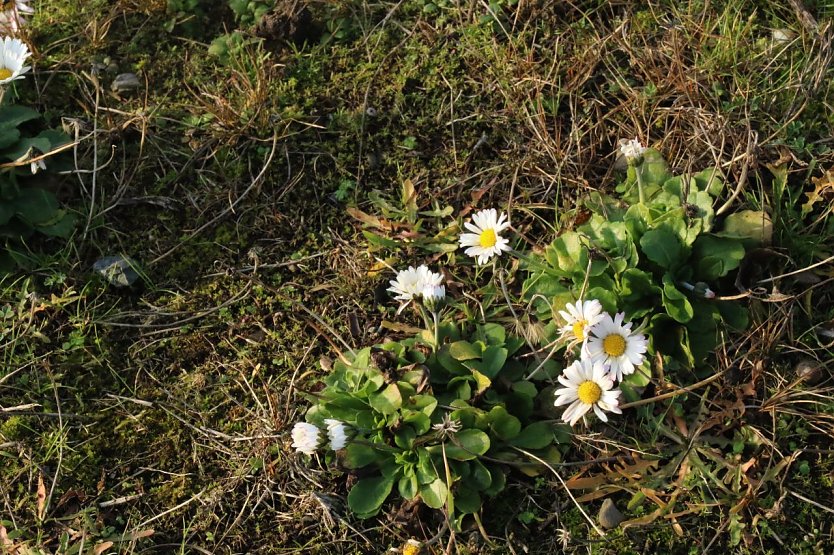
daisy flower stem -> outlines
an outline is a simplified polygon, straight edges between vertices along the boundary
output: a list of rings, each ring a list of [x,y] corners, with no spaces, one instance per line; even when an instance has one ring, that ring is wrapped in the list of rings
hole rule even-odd
[[[641,164],[636,164],[634,167],[637,181],[638,191],[638,198],[640,204],[645,204],[645,198],[644,193],[643,182],[640,169]]]
[[[439,311],[433,311],[434,337],[434,347],[435,353],[439,348]]]
[[[430,317],[428,312],[422,304],[418,304],[419,308],[424,324],[426,330],[432,330],[432,320]]]

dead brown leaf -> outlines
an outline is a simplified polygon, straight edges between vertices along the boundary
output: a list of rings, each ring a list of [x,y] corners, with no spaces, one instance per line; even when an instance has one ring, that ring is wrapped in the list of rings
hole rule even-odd
[[[93,555],[100,555],[115,544],[111,541],[105,541],[100,544],[96,545],[93,551]]]
[[[37,510],[38,520],[41,521],[43,520],[46,506],[46,491],[42,474],[38,474],[37,495]]]
[[[801,207],[801,214],[803,217],[812,212],[816,204],[824,201],[828,201],[834,194],[834,171],[828,169],[822,177],[812,177],[811,180],[814,186],[814,190],[809,192],[805,193],[807,200]]]

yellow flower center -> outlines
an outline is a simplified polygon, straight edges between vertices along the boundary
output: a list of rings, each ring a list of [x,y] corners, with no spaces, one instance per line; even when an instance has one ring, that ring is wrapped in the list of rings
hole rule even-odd
[[[618,357],[624,355],[626,348],[626,343],[625,338],[618,334],[610,334],[603,339],[603,349],[606,354],[612,357]]]
[[[492,229],[486,229],[481,232],[479,239],[480,246],[484,248],[489,248],[495,246],[497,239],[496,232]]]
[[[588,380],[582,383],[578,388],[577,393],[579,400],[586,404],[595,404],[601,397],[602,391],[599,385],[593,381]]]
[[[581,341],[584,340],[584,330],[587,323],[585,320],[579,320],[573,324],[572,329],[573,334],[577,340]]]
[[[13,73],[12,71],[4,67],[0,67],[0,80],[4,80],[9,78],[12,77]]]

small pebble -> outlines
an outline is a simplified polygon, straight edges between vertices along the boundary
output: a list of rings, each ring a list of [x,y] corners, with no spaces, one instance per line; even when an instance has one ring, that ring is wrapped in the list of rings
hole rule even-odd
[[[123,73],[118,75],[117,75],[111,85],[111,90],[118,93],[127,93],[135,91],[141,87],[141,83],[137,75],[133,73]]]
[[[605,499],[600,509],[598,519],[601,526],[608,530],[616,528],[625,518],[623,514],[618,510],[611,499]]]
[[[772,38],[774,42],[781,43],[785,43],[791,41],[797,34],[788,29],[774,29],[772,32]]]
[[[798,378],[810,384],[814,384],[819,382],[823,376],[822,367],[817,361],[810,359],[802,359],[795,367],[795,371]]]

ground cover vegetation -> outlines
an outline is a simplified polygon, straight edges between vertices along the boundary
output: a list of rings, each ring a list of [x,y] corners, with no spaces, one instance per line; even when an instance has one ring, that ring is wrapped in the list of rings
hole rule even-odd
[[[834,544],[831,351],[834,346],[834,306],[831,295],[834,179],[832,84],[832,6],[825,2],[392,1],[20,0],[0,4],[0,273],[0,546],[7,553],[712,553],[829,553]]]

